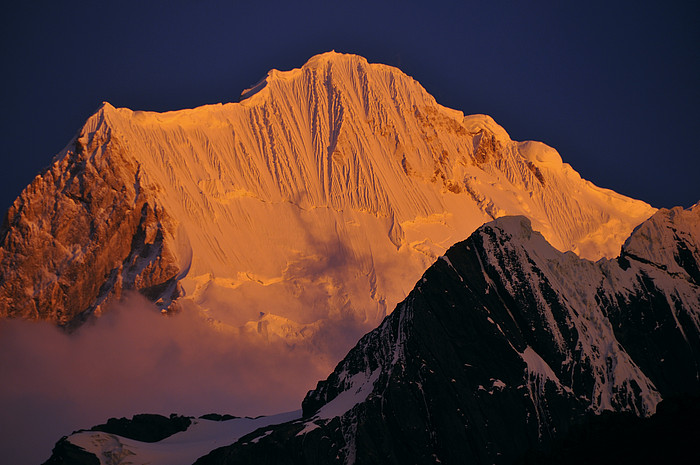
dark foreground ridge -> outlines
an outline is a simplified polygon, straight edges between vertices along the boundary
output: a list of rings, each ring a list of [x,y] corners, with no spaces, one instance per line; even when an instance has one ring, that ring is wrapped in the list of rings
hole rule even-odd
[[[329,377],[306,396],[303,403],[303,419],[278,426],[270,433],[257,431],[200,459],[196,464],[312,464],[335,463],[378,464],[434,463],[510,464],[554,450],[572,427],[604,413],[600,421],[619,417],[604,412],[617,412],[625,419],[652,416],[660,399],[699,393],[698,368],[700,361],[700,292],[694,271],[700,262],[699,242],[700,206],[689,209],[662,210],[634,231],[623,247],[620,259],[594,263],[552,249],[523,217],[502,218],[480,228],[466,240],[454,246],[428,270],[405,301],[375,330],[363,337]]]
[[[700,289],[696,274],[700,260],[700,205],[687,209],[662,210],[637,228],[626,242],[618,259],[593,263],[553,249],[524,217],[505,217],[482,226],[466,240],[455,245],[428,270],[410,294],[378,328],[364,336],[327,378],[305,396],[302,419],[254,430],[229,446],[219,448],[198,459],[197,464],[451,464],[572,463],[574,457],[591,457],[600,464],[612,461],[609,449],[629,450],[627,457],[635,457],[635,442],[656,437],[660,448],[673,446],[669,431],[697,431],[700,422],[696,414],[700,390]],[[605,447],[586,447],[606,439]]]
[[[185,431],[192,422],[192,418],[173,414],[168,417],[156,414],[136,414],[131,419],[123,418],[110,418],[106,423],[92,427],[89,431],[98,431],[117,435],[126,438],[149,443],[160,441],[178,432]],[[46,465],[99,465],[100,461],[97,456],[71,443],[66,436],[65,437],[58,441],[53,450],[50,459],[43,464]]]
[[[118,419],[114,418],[110,418],[106,424],[98,425],[91,428],[92,431],[101,431],[144,442],[157,442],[170,436],[178,432],[187,430],[192,421],[191,418],[172,414],[168,417],[155,414],[137,414],[132,419],[122,418]]]

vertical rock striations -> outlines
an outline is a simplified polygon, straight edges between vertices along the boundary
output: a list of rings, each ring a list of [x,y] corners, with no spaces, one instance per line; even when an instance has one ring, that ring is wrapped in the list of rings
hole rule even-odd
[[[417,82],[394,67],[368,63],[363,57],[330,52],[312,58],[301,68],[283,72],[273,70],[239,102],[164,113],[117,109],[106,103],[86,123],[77,139],[21,194],[8,213],[0,238],[0,316],[48,319],[62,325],[75,325],[126,288],[138,289],[165,308],[175,299],[234,332],[257,332],[293,345],[312,336],[320,327],[351,323],[360,330],[353,337],[374,327],[399,302],[431,261],[486,221],[505,215],[522,214],[559,250],[572,250],[590,259],[615,255],[631,230],[655,211],[647,204],[592,185],[565,164],[555,150],[539,142],[516,142],[487,115],[465,115],[440,105]]]

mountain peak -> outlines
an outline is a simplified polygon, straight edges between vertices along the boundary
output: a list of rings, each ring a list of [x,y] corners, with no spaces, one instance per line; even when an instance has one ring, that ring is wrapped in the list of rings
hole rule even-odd
[[[368,60],[360,55],[336,52],[334,49],[330,51],[321,53],[310,58],[301,68],[308,67],[317,68],[325,65],[329,63],[352,62],[368,65]]]
[[[27,206],[10,211],[8,238],[0,265],[0,312],[54,318],[48,308],[66,302],[60,313],[64,321],[92,311],[96,302],[121,293],[120,286],[142,286],[149,266],[168,271],[146,286],[155,294],[167,288],[164,307],[176,296],[207,313],[213,301],[232,311],[213,312],[222,324],[237,328],[264,328],[257,320],[261,312],[290,320],[294,330],[277,336],[313,332],[321,322],[351,314],[365,331],[381,320],[402,298],[427,265],[486,221],[508,215],[524,215],[557,250],[571,250],[593,259],[616,254],[632,228],[655,212],[648,204],[597,188],[562,166],[557,151],[541,143],[517,143],[488,115],[470,115],[442,106],[417,82],[393,66],[369,63],[364,57],[330,51],[313,57],[298,69],[271,72],[260,83],[244,93],[242,102],[161,113],[115,108],[107,102],[87,121],[78,138],[23,194]],[[34,241],[57,266],[35,279]],[[57,278],[68,269],[81,274],[85,286],[67,286]],[[51,240],[26,225],[55,224]],[[82,261],[87,251],[99,258],[95,272],[89,272]],[[99,242],[114,237],[134,238],[110,249]],[[104,228],[102,239],[93,235],[94,224]],[[307,301],[298,300],[297,289],[305,288]],[[24,283],[10,289],[9,281]]]
[[[286,88],[285,83],[299,82],[306,86],[317,79],[321,84],[348,90],[354,93],[366,91],[370,80],[385,81],[384,86],[391,87],[395,90],[402,89],[418,93],[429,99],[434,100],[419,83],[399,69],[388,65],[373,63],[369,63],[367,59],[358,55],[341,53],[330,51],[313,56],[303,65],[299,68],[283,71],[272,69],[257,83],[241,92],[241,102],[247,106],[252,104],[251,97],[261,95],[266,95],[270,86],[274,83]],[[401,84],[397,85],[400,80]]]
[[[98,111],[110,111],[115,109],[115,107],[110,103],[106,101],[103,101],[100,106],[99,105]]]
[[[622,258],[652,265],[679,276],[685,276],[697,285],[700,285],[700,269],[696,266],[700,261],[700,245],[697,240],[700,235],[700,202],[687,209],[680,207],[669,209],[660,209],[648,220],[637,227],[622,246]]]
[[[488,223],[513,237],[527,240],[532,236],[533,232],[531,221],[527,217],[520,215],[515,216],[507,216],[499,218],[490,223]]]

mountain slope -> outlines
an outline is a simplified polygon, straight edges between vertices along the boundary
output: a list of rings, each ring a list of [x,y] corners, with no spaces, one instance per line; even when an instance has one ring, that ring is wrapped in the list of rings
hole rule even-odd
[[[403,298],[423,270],[451,244],[465,237],[483,222],[507,214],[524,214],[559,250],[573,250],[591,259],[614,255],[632,228],[654,213],[649,205],[591,185],[563,162],[555,150],[537,142],[515,142],[491,118],[481,115],[466,116],[440,105],[415,81],[393,67],[369,63],[361,57],[331,52],[314,57],[300,69],[284,72],[272,70],[260,83],[244,93],[242,102],[158,114],[103,105],[50,167],[30,184],[9,210],[0,233],[0,315],[48,320],[73,328],[130,289],[140,290],[165,311],[182,308],[200,312],[220,328],[298,344],[327,325],[357,326],[357,336],[375,325]]]
[[[411,293],[379,327],[362,338],[330,376],[306,396],[303,403],[303,419],[279,426],[261,438],[260,430],[197,461],[201,464],[242,463],[511,463],[528,450],[546,448],[587,412],[629,412],[639,416],[650,416],[661,399],[685,394],[700,395],[700,290],[695,273],[700,262],[700,203],[689,209],[662,210],[640,226],[624,244],[620,258],[593,263],[552,248],[524,217],[504,217],[481,227],[466,240],[455,245],[429,268]]]
[[[213,415],[206,415],[196,419],[171,415],[170,418],[157,415],[138,415],[129,420],[125,418],[117,419],[112,418],[107,424],[94,427],[90,430],[78,431],[58,441],[50,458],[44,465],[114,464],[127,463],[134,465],[189,465],[200,456],[219,444],[224,444],[260,428],[292,420],[299,417],[300,411],[295,411],[267,417],[247,418]],[[162,438],[154,438],[154,433]]]

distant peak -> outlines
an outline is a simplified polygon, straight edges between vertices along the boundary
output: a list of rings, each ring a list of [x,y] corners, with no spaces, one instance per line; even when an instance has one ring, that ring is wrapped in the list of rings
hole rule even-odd
[[[107,119],[111,116],[117,114],[119,110],[110,103],[104,100],[97,108],[94,112],[86,121],[82,132],[86,134],[94,131]]]

